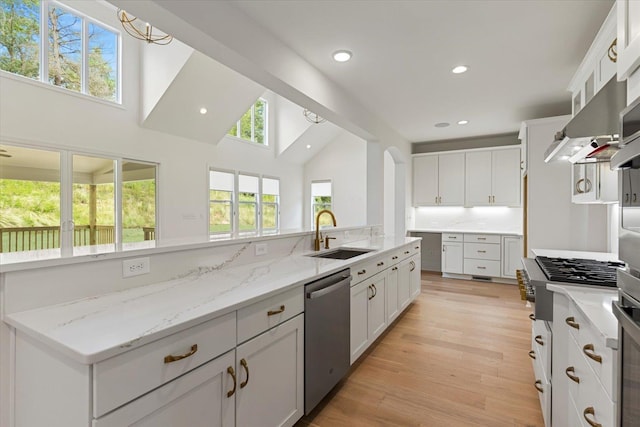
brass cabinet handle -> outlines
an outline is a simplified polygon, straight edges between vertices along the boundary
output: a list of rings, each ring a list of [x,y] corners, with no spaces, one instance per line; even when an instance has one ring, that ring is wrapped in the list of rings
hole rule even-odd
[[[371,285],[370,286],[369,284],[368,289],[371,290],[371,294],[368,298],[368,300],[374,299],[372,298],[376,295],[373,293],[373,289]]]
[[[565,320],[566,324],[573,328],[578,329],[580,329],[580,325],[579,324],[575,322],[575,318],[572,315],[571,317],[567,317]]]
[[[581,178],[575,183],[575,187],[576,193],[581,194],[585,192],[580,188],[580,184],[585,181],[583,178]]]
[[[377,263],[377,266],[379,267],[384,265],[384,262],[381,262]]]
[[[595,409],[592,407],[588,407],[584,409],[583,414],[584,419],[585,419],[590,426],[595,427],[602,427],[602,424],[596,422],[587,417],[587,415],[595,416]]]
[[[536,343],[538,343],[540,345],[544,345],[544,343],[542,339],[542,336],[540,335],[536,335],[534,339]]]
[[[449,236],[448,239],[457,239],[457,236]]]
[[[413,261],[410,262],[411,268],[410,270],[411,272],[415,270],[416,266],[415,262]]]
[[[164,357],[164,363],[166,364],[174,362],[191,356],[196,353],[198,349],[198,345],[194,343],[191,347],[190,351],[182,355],[175,356],[173,355],[168,355]]]
[[[607,51],[608,58],[613,62],[616,63],[617,61],[617,38],[613,40]]]
[[[489,194],[488,198],[488,202],[491,203],[491,197]]]
[[[601,356],[591,352],[594,351],[594,345],[592,344],[588,344],[583,347],[583,353],[593,360],[599,363],[602,363],[602,358]]]
[[[440,195],[438,198],[438,203],[441,204],[442,202],[442,198]]]
[[[277,310],[269,310],[267,313],[268,316],[271,316],[279,314],[285,311],[285,305],[281,305],[279,309]]]
[[[482,269],[483,270],[487,268],[484,266],[477,266],[477,269]]]
[[[358,275],[366,274],[366,269],[364,269],[362,270],[357,272]]]
[[[569,378],[576,383],[580,384],[580,378],[574,375],[575,373],[575,368],[572,366],[568,366],[570,367],[566,368],[565,372],[568,378]]]
[[[486,253],[486,250],[477,250],[478,253]]]
[[[530,358],[535,360],[536,359],[535,352],[534,350],[530,350],[528,354]]]
[[[535,321],[536,319],[534,313],[530,313],[528,317],[529,317],[530,320]]]
[[[478,240],[486,241],[486,237],[477,237],[477,241]]]
[[[235,372],[233,368],[234,367],[229,366],[227,369],[227,373],[232,376],[233,382],[233,388],[232,390],[227,392],[227,397],[231,397],[235,393],[236,389],[237,382]]]
[[[585,188],[584,192],[587,193],[591,192],[592,188],[592,185],[591,181],[587,178],[585,178]]]
[[[240,383],[240,387],[241,389],[245,387],[248,383],[249,379],[249,371],[247,362],[243,357],[240,362],[241,366],[245,369],[246,373],[246,380]]]
[[[374,292],[373,297],[377,296],[377,289],[375,285],[375,284],[370,285],[372,286]]]
[[[544,391],[543,387],[542,386],[542,381],[540,380],[536,380],[534,384],[534,386],[537,390],[538,392],[543,393]]]
[[[435,196],[435,201],[436,205],[438,202],[438,198],[439,197]]]

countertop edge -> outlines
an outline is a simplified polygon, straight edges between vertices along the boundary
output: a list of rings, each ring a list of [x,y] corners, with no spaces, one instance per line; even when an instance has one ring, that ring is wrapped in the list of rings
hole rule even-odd
[[[522,237],[523,233],[520,231],[492,230],[470,230],[466,229],[444,228],[417,228],[413,229],[408,229],[407,232],[412,233],[446,233],[479,234],[489,234],[511,236],[515,236]]]

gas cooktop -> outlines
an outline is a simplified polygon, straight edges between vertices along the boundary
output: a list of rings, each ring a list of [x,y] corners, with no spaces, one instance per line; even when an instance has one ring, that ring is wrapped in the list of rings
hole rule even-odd
[[[624,267],[624,263],[620,262],[604,261],[600,261],[584,259],[553,258],[549,257],[537,256],[536,261],[544,273],[548,280],[555,282],[562,282],[587,285],[592,285],[612,287],[616,287],[616,269],[619,267]]]

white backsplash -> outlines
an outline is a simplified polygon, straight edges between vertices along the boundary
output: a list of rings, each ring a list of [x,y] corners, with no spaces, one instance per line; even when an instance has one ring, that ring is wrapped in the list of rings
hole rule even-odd
[[[471,208],[455,207],[421,207],[415,208],[415,230],[426,229],[453,229],[467,231],[479,231],[488,230],[509,233],[522,233],[523,227],[523,208],[495,207],[475,207]]]

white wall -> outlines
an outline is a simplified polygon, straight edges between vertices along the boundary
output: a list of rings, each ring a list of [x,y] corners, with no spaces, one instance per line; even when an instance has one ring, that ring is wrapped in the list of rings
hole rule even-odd
[[[367,224],[367,205],[366,201],[367,185],[367,174],[366,143],[361,139],[349,133],[343,132],[322,151],[305,164],[304,171],[304,222],[306,227],[311,227],[310,192],[311,181],[322,180],[331,180],[333,193],[332,203],[338,226],[357,226]]]

